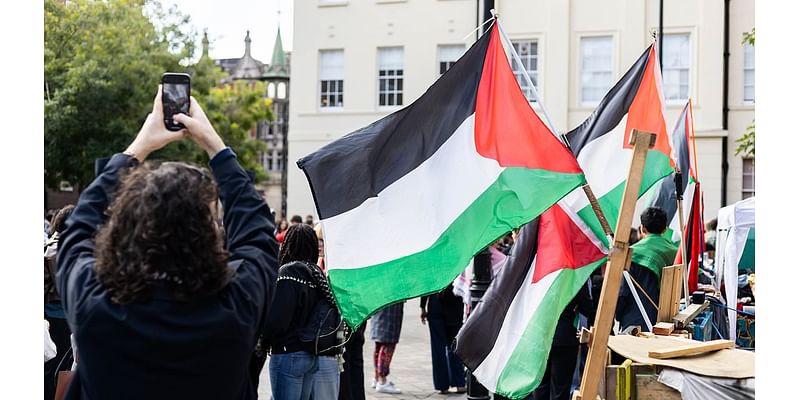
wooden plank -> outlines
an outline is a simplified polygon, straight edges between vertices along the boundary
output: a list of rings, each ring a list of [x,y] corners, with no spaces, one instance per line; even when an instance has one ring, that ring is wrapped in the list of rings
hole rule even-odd
[[[698,314],[708,307],[709,303],[707,301],[699,304],[692,304],[676,315],[672,319],[672,320],[677,328],[682,328],[688,323],[692,321]]]
[[[604,400],[622,400],[617,395],[617,383],[616,379],[617,375],[617,370],[621,366],[614,365],[610,365],[606,367],[605,376],[605,389],[601,392],[605,393]]]
[[[613,243],[605,273],[590,346],[579,392],[576,398],[585,400],[589,399],[594,400],[599,392],[599,382],[604,373],[606,364],[604,359],[607,351],[608,338],[612,328],[623,271],[629,258],[630,249],[628,241],[637,199],[648,149],[653,146],[655,139],[655,134],[634,130],[631,134],[631,142],[633,146],[633,154],[623,195]]]
[[[653,333],[657,335],[669,335],[673,332],[674,328],[674,323],[660,322],[653,326]]]
[[[657,322],[672,322],[673,317],[678,313],[680,305],[682,286],[683,263],[663,268],[661,282],[659,300],[659,308],[657,316]]]
[[[658,382],[658,376],[653,374],[638,374],[634,376],[635,384],[634,382],[635,400],[681,400],[681,394],[676,390],[668,386]]]
[[[672,320],[673,315],[670,315],[672,300],[672,295],[673,291],[672,287],[674,278],[675,268],[673,265],[662,269],[660,288],[659,304],[657,318],[657,322],[668,322]]]
[[[659,359],[667,359],[701,354],[722,349],[734,348],[734,342],[730,340],[725,340],[719,339],[707,342],[699,342],[686,345],[671,347],[666,349],[655,351],[650,351],[648,354],[649,357]]]
[[[680,305],[683,283],[683,279],[684,273],[686,269],[685,264],[679,264],[675,266],[676,270],[675,271],[673,287],[672,300],[670,314],[672,316],[676,315],[680,310]],[[666,321],[671,323],[671,320]]]

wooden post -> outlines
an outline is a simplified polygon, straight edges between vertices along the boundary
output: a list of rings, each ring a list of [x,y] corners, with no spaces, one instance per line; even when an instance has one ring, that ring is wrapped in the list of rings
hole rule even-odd
[[[609,335],[612,329],[622,276],[622,272],[629,261],[629,242],[630,230],[640,187],[648,149],[654,145],[656,136],[651,133],[642,132],[634,129],[631,135],[631,144],[633,144],[633,153],[628,176],[625,186],[613,245],[611,249],[602,287],[587,360],[583,373],[581,385],[579,393],[574,397],[579,400],[595,400],[598,394],[600,380],[605,370],[605,360]]]

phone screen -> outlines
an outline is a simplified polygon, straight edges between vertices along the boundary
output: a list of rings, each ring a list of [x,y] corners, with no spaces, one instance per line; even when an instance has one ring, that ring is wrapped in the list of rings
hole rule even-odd
[[[189,112],[189,85],[184,83],[163,83],[163,90],[162,99],[164,106],[164,113],[165,117],[171,119],[172,116],[179,113],[188,114]]]

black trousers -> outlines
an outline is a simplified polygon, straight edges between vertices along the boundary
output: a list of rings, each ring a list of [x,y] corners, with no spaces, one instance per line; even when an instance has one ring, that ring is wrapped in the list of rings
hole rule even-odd
[[[56,318],[45,316],[50,325],[49,333],[57,349],[57,356],[44,364],[44,396],[45,400],[51,400],[55,397],[56,383],[55,384],[57,368],[66,353],[68,353],[71,347],[70,336],[70,331],[66,319]],[[69,370],[72,365],[72,359],[70,358],[61,365],[60,370]]]
[[[431,351],[432,367],[434,388],[437,390],[446,390],[452,387],[466,387],[465,367],[453,352],[451,346],[460,328],[459,326],[448,325],[444,319],[436,318],[431,318],[429,312],[428,324],[430,332],[431,342]]]
[[[338,400],[365,400],[364,383],[364,376],[363,347],[365,340],[364,336],[366,324],[364,322],[352,335],[352,336],[345,346],[345,351],[343,355],[344,361],[343,370],[340,375],[340,386]]]
[[[577,359],[578,351],[578,345],[559,346],[553,345],[550,351],[545,372],[540,385],[534,392],[532,398],[535,400],[570,400],[571,386]]]

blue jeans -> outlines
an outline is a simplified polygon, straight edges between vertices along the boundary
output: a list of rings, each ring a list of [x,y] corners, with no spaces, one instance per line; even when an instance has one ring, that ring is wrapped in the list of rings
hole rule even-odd
[[[336,358],[325,356],[316,356],[301,351],[287,354],[275,354],[270,356],[269,369],[273,400],[337,400],[339,390],[339,370]]]

